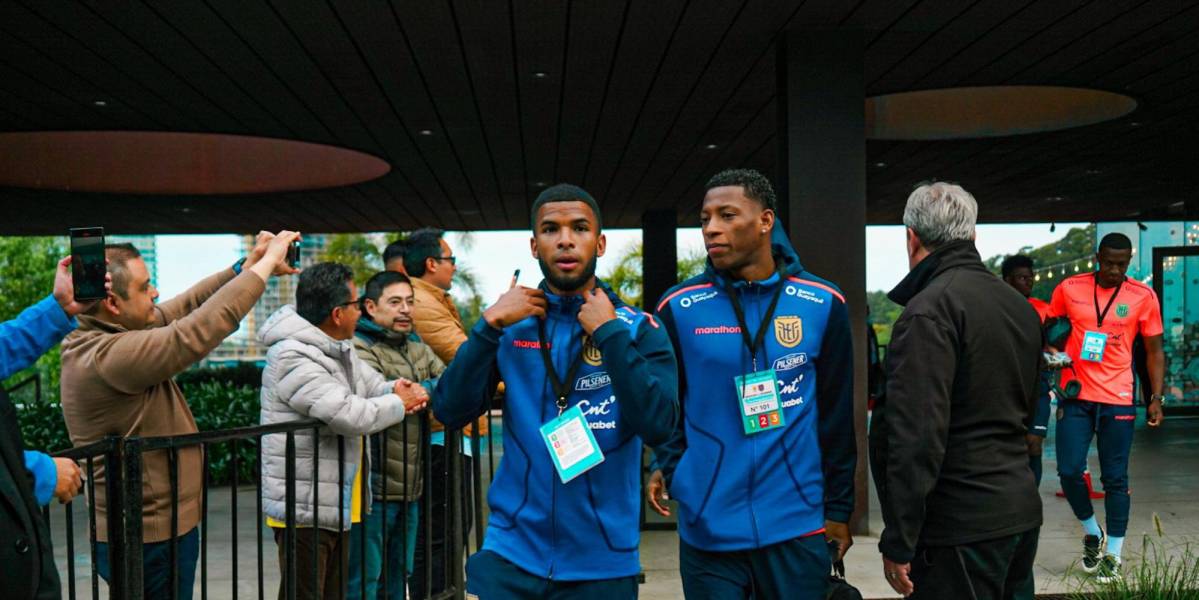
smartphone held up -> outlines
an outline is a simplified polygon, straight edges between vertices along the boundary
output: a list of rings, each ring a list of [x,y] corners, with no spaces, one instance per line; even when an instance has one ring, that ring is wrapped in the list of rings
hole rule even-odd
[[[106,297],[105,281],[107,268],[105,257],[105,242],[103,227],[70,228],[72,278],[73,282],[75,300],[80,301],[100,300]]]

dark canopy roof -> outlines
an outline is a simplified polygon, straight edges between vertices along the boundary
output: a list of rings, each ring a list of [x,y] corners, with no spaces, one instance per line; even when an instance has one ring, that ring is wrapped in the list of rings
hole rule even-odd
[[[1199,182],[1199,171],[1189,164],[1199,149],[1199,4],[1177,0],[977,0],[602,1],[360,2],[0,2],[0,131],[81,130],[151,130],[255,135],[333,145],[377,156],[392,166],[387,175],[365,183],[316,191],[214,196],[140,196],[0,188],[0,233],[61,233],[67,225],[102,224],[114,232],[225,232],[289,226],[311,231],[388,230],[434,225],[455,229],[524,228],[528,204],[541,186],[557,181],[578,182],[600,199],[608,226],[639,226],[645,208],[676,207],[682,224],[694,224],[705,178],[725,166],[751,166],[773,173],[777,153],[774,38],[785,28],[857,27],[865,31],[867,96],[928,88],[1022,84],[1077,86],[1125,93],[1139,102],[1136,112],[1118,120],[1059,132],[958,141],[868,141],[868,216],[870,223],[896,223],[911,184],[930,177],[959,181],[981,200],[983,221],[1168,219],[1197,209],[1184,205]]]

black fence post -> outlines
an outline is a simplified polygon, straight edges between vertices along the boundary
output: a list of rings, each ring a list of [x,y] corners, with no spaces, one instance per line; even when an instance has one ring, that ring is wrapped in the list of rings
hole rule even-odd
[[[116,441],[115,451],[106,456],[107,507],[106,507],[110,557],[114,587],[112,597],[130,600],[142,600],[144,594],[142,541],[143,537],[142,506],[142,440],[137,436]]]
[[[464,527],[462,510],[465,499],[462,489],[463,483],[462,436],[461,430],[447,430],[445,434],[445,451],[449,473],[450,491],[448,508],[451,530],[446,542],[449,546],[449,564],[445,566],[448,579],[448,585],[453,591],[453,599],[465,600],[464,551],[467,541],[464,536]]]

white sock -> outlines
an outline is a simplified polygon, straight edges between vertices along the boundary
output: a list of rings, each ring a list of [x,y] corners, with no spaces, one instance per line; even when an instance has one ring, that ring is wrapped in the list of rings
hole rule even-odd
[[[1081,522],[1087,535],[1092,535],[1098,537],[1102,537],[1103,533],[1101,528],[1095,516],[1093,514],[1091,517]]]

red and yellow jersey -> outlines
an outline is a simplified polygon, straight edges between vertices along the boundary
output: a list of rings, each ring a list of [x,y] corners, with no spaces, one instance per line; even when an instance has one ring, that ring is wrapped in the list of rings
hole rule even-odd
[[[1028,300],[1037,313],[1040,320],[1043,325],[1047,319],[1052,318],[1050,305],[1044,301],[1034,297],[1029,297]]]
[[[1093,272],[1069,277],[1055,288],[1047,316],[1069,318],[1071,331],[1065,351],[1071,358],[1074,366],[1063,374],[1068,378],[1072,375],[1082,384],[1079,399],[1109,404],[1131,405],[1133,401],[1133,343],[1137,335],[1151,337],[1163,334],[1163,325],[1157,296],[1151,288],[1135,280],[1127,279],[1120,287],[1107,289],[1098,286]],[[1102,362],[1080,360],[1080,353],[1087,331],[1106,334],[1107,340]],[[1097,312],[1102,312],[1110,301],[1111,305],[1103,319],[1103,325],[1099,328]]]

